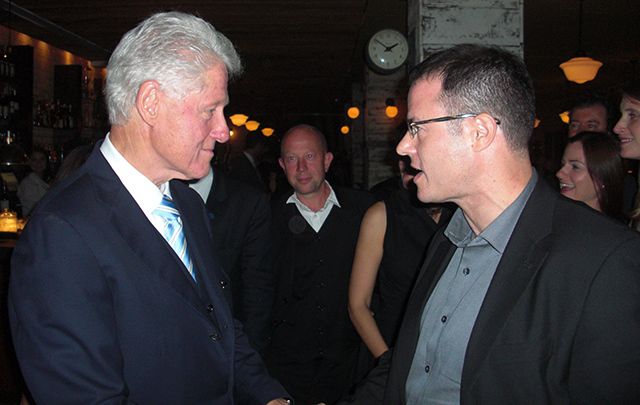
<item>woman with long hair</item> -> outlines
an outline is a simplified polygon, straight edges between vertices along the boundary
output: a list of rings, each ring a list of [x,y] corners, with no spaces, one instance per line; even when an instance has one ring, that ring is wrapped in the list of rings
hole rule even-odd
[[[623,192],[624,174],[618,141],[609,134],[597,132],[582,132],[569,139],[564,152],[561,169],[555,174],[560,183],[560,190],[562,194],[572,199],[584,202],[592,208],[620,221],[626,221],[623,211]]]
[[[620,140],[621,150],[620,154],[624,158],[636,160],[640,160],[640,84],[624,89],[620,107],[621,116],[613,130]],[[635,207],[631,212],[630,217],[632,224],[635,228],[640,230],[640,191],[636,197]]]

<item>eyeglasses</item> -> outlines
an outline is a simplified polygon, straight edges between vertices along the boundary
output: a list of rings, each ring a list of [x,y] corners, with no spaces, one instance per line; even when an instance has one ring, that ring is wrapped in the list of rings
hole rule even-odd
[[[446,116],[424,120],[412,122],[407,122],[407,129],[410,134],[413,139],[418,135],[419,126],[424,125],[431,123],[438,122],[443,122],[461,119],[478,116],[480,113],[467,113],[451,116]],[[500,120],[494,117],[493,117],[497,125],[500,125]]]

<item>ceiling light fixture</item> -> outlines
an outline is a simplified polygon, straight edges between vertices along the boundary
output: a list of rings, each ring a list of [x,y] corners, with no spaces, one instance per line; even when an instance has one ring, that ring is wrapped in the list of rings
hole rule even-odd
[[[398,108],[395,103],[395,100],[392,98],[387,98],[385,103],[386,107],[385,109],[385,113],[388,118],[395,118],[398,114]]]
[[[359,117],[360,113],[360,111],[358,107],[352,106],[347,111],[347,116],[352,119],[355,119]]]
[[[569,113],[569,111],[565,111],[561,113],[560,112],[559,116],[562,122],[566,124],[569,124],[570,120]]]
[[[582,30],[583,4],[584,0],[579,0],[578,46],[578,50],[573,58],[563,63],[559,66],[563,71],[567,79],[568,80],[580,84],[593,80],[596,76],[600,67],[603,66],[602,62],[593,59],[587,56],[585,52],[582,49]]]
[[[231,121],[234,125],[239,127],[243,125],[247,122],[248,116],[247,116],[243,114],[235,114],[229,117]]]
[[[245,122],[245,127],[246,127],[248,131],[254,131],[258,129],[260,125],[260,123],[254,120],[250,120]]]

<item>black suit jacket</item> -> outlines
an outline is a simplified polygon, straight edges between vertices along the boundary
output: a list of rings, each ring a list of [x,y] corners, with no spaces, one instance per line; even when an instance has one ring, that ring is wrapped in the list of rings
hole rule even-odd
[[[461,404],[552,403],[640,403],[640,249],[640,239],[636,233],[581,204],[562,197],[543,181],[539,180],[516,226],[485,297],[471,334],[464,361],[461,384]],[[360,390],[356,403],[404,404],[406,380],[420,334],[420,319],[427,300],[456,249],[443,234],[438,234],[430,246],[426,260],[411,296],[393,353],[387,357]]]
[[[39,205],[21,237],[13,255],[9,297],[9,311],[15,350],[27,385],[36,402],[49,404],[92,403],[150,403],[194,404],[233,403],[235,397],[248,403],[263,403],[286,394],[279,384],[267,375],[257,353],[251,348],[239,325],[234,320],[221,288],[228,282],[211,252],[211,233],[205,208],[197,194],[180,182],[171,181],[172,197],[182,217],[185,235],[198,278],[196,285],[179,258],[147,218],[96,147],[84,166],[52,190]]]
[[[270,333],[271,311],[275,289],[271,263],[271,242],[270,228],[271,218],[269,196],[240,181],[230,178],[220,170],[214,169],[214,180],[206,202],[210,215],[214,247],[223,268],[231,280],[231,288],[235,317],[242,321],[246,332],[254,348],[262,351],[267,345]]]
[[[247,157],[243,152],[230,161],[229,176],[232,178],[250,185],[261,191],[266,192],[267,190],[266,186],[262,179],[260,172]]]

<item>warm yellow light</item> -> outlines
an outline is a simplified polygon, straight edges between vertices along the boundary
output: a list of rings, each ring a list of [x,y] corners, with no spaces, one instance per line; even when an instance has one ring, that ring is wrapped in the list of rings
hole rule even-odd
[[[261,130],[262,134],[266,137],[270,137],[272,134],[273,136],[274,130],[271,128],[266,127]]]
[[[234,131],[232,130],[230,130],[229,135],[231,137],[235,136],[234,135]]]
[[[385,113],[388,118],[395,118],[398,114],[398,110],[397,106],[393,105],[392,105],[385,107]]]
[[[359,108],[354,106],[355,107],[350,107],[347,111],[347,116],[352,119],[355,119],[359,117],[360,113],[360,112]]]
[[[340,132],[345,135],[349,133],[350,131],[350,130],[349,126],[345,125],[340,128]]]
[[[593,80],[596,76],[600,67],[604,64],[589,57],[575,57],[559,65],[568,80],[580,84]]]
[[[238,126],[238,127],[243,125],[247,122],[248,116],[247,116],[243,114],[235,114],[229,117],[234,126]]]
[[[256,121],[252,120],[245,122],[245,127],[250,131],[254,131],[258,129],[260,125],[260,123]]]
[[[541,121],[540,119],[536,118],[534,120],[534,128],[536,128],[540,125]]]
[[[568,124],[569,124],[570,120],[569,113],[569,111],[565,111],[561,113],[560,112],[559,116],[563,123]]]

